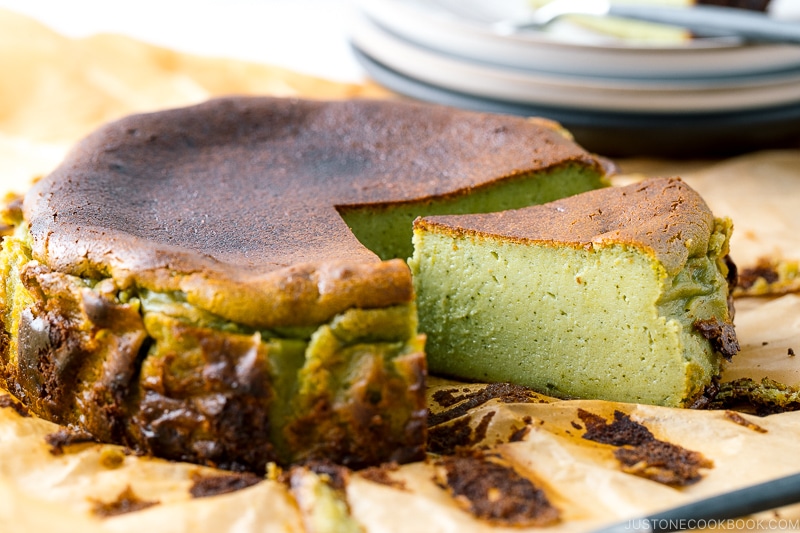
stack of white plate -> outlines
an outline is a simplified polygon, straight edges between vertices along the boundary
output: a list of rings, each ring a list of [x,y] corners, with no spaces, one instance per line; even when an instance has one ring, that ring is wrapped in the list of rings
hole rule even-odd
[[[568,23],[551,25],[546,31],[501,32],[497,29],[503,21],[524,16],[528,0],[360,0],[360,14],[352,32],[352,44],[362,64],[377,81],[402,94],[419,99],[479,110],[548,117],[565,124],[586,147],[612,155],[711,155],[786,144],[800,145],[800,46],[769,44],[747,45],[734,38],[689,38],[672,42],[634,42],[588,32]]]

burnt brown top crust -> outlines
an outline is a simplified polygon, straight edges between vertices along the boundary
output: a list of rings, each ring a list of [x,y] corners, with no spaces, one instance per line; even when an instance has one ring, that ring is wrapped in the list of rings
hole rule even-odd
[[[358,242],[338,213],[337,206],[368,206],[463,194],[494,181],[571,162],[592,166],[599,165],[591,156],[553,130],[520,118],[488,115],[419,104],[365,100],[331,102],[241,97],[215,100],[193,107],[129,117],[108,125],[80,143],[57,170],[36,185],[25,199],[25,213],[32,234],[34,258],[60,271],[89,278],[107,277],[161,291],[183,290],[191,303],[234,321],[260,327],[293,324],[300,317],[319,322],[350,306],[375,307],[410,301],[413,295],[409,271],[403,261],[381,261]],[[254,317],[253,309],[267,310]]]
[[[652,251],[671,276],[679,271],[694,250],[706,250],[715,222],[714,216],[701,196],[678,178],[657,178],[624,187],[612,187],[599,189],[546,204],[498,213],[426,217],[415,222],[419,226],[438,226],[455,233],[492,235],[521,242],[558,243],[582,247],[596,243],[620,243],[643,247]]]

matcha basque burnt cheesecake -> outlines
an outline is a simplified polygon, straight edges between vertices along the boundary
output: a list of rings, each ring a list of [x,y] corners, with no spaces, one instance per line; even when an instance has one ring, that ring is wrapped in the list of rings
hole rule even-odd
[[[664,178],[627,186],[591,191],[543,205],[489,214],[426,217],[414,221],[414,256],[410,262],[418,294],[421,330],[426,332],[428,361],[431,372],[480,381],[510,381],[561,398],[579,397],[673,406],[690,406],[719,373],[722,360],[738,352],[728,280],[735,280],[734,266],[727,258],[731,221],[715,218],[701,197],[681,180]]]
[[[334,102],[238,97],[214,100],[196,106],[128,117],[102,128],[78,144],[58,169],[37,183],[25,197],[22,218],[0,253],[4,334],[0,364],[0,383],[40,416],[88,432],[100,441],[124,444],[143,453],[228,468],[262,471],[269,461],[285,464],[323,458],[356,468],[385,461],[407,462],[423,457],[426,435],[424,336],[418,333],[414,287],[405,259],[411,254],[412,221],[418,215],[502,210],[542,202],[607,185],[600,162],[555,130],[525,119],[474,113],[420,104],[361,100]]]

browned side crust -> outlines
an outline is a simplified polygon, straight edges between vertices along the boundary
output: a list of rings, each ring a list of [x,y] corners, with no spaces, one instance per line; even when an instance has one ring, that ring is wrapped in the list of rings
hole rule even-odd
[[[375,101],[324,102],[265,98],[226,98],[183,109],[129,117],[105,127],[81,142],[57,171],[37,184],[25,199],[25,212],[33,239],[33,257],[57,271],[85,277],[113,277],[118,281],[162,291],[183,290],[191,303],[239,323],[260,327],[317,323],[349,307],[375,307],[407,302],[412,298],[411,279],[402,262],[382,263],[359,243],[336,210],[336,206],[385,204],[464,194],[490,183],[572,162],[599,169],[598,161],[554,130],[520,118],[474,113],[421,104]]]
[[[423,458],[426,439],[425,356],[421,350],[393,355],[391,342],[328,348],[324,358],[315,360],[324,371],[315,374],[313,365],[296,372],[305,376],[294,389],[278,382],[296,379],[279,365],[286,365],[285,346],[256,334],[228,332],[161,317],[149,330],[135,303],[120,303],[110,279],[91,289],[73,277],[32,262],[24,267],[21,280],[34,299],[33,305],[20,313],[18,360],[10,364],[6,353],[0,353],[0,387],[6,387],[40,417],[90,433],[98,441],[123,444],[141,453],[229,469],[263,472],[268,462],[286,464],[324,458],[355,468],[391,461],[402,463]]]

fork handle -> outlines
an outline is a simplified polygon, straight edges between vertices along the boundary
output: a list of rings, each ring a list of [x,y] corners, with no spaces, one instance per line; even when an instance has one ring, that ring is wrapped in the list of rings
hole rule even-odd
[[[700,36],[736,36],[755,42],[790,43],[800,44],[800,23],[773,19],[763,13],[734,8],[709,5],[702,5],[690,7],[673,7],[630,5],[611,3],[607,14],[620,17],[663,23],[683,27]]]

